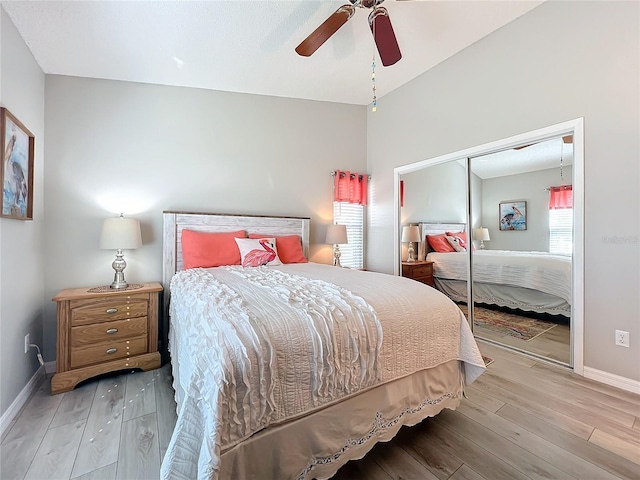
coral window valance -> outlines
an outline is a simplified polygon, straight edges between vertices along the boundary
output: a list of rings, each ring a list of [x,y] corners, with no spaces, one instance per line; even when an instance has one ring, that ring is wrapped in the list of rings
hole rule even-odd
[[[339,202],[345,202],[363,205],[367,205],[368,201],[368,181],[369,177],[367,174],[363,174],[346,171],[341,171],[337,170],[331,174],[334,174],[334,201]]]

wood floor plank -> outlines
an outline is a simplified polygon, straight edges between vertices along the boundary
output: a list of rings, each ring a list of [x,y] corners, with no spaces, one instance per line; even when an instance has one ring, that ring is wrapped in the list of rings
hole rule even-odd
[[[96,391],[98,381],[92,381],[77,387],[74,390],[61,394],[62,400],[51,423],[50,428],[54,428],[63,425],[87,419]]]
[[[637,442],[630,442],[619,437],[620,436],[613,435],[596,428],[589,440],[589,441],[621,456],[639,465],[640,467],[640,440],[636,438]]]
[[[62,400],[62,396],[50,396],[50,379],[44,380],[29,401],[3,440],[0,450],[0,479],[23,478],[30,466],[33,459]]]
[[[634,423],[633,428],[636,429],[640,430],[640,417],[636,417],[636,419]]]
[[[169,363],[161,368],[154,371],[156,406],[158,429],[158,438],[160,450],[160,458],[163,459],[173,432],[177,420],[176,407],[176,403],[174,399],[174,391],[172,387],[172,382],[171,369]]]
[[[122,423],[124,395],[125,391],[125,376],[119,376],[105,378],[99,381],[94,398],[71,477],[79,476],[118,461],[120,435]]]
[[[551,376],[546,374],[534,365],[524,380],[515,369],[499,365],[493,372],[517,382],[525,383],[529,386],[535,386],[538,390],[546,391],[551,395],[568,403],[592,412],[628,427],[633,425],[636,415],[640,414],[640,406],[625,401],[610,394],[606,394],[589,389],[578,384],[564,381],[562,377]]]
[[[448,450],[440,448],[438,443],[431,440],[428,435],[424,435],[420,434],[421,424],[413,427],[403,427],[393,441],[399,445],[423,465],[438,478],[442,480],[446,480],[463,465],[463,461],[451,454]]]
[[[616,476],[573,454],[563,448],[558,448],[555,444],[500,416],[469,403],[462,403],[457,411],[489,429],[559,469],[578,479],[592,478],[602,480],[616,480]]]
[[[70,478],[72,470],[84,429],[86,421],[82,420],[72,423],[66,423],[62,425],[48,430],[41,444],[25,477],[25,480],[64,479]]]
[[[519,390],[517,384],[510,389],[503,388],[504,382],[498,381],[491,377],[483,375],[473,383],[474,387],[490,393],[506,403],[516,405],[521,409],[541,419],[547,419],[552,422],[560,428],[585,440],[589,438],[595,427],[577,420],[563,413],[558,412],[528,397],[528,392]]]
[[[419,462],[402,448],[392,443],[378,443],[372,450],[372,454],[376,463],[392,478],[397,479],[401,479],[405,478],[409,479],[413,478],[425,480],[438,480],[438,477],[434,475]]]
[[[566,432],[552,423],[543,420],[539,417],[530,414],[511,405],[505,405],[496,414],[508,420],[515,425],[518,425],[543,438],[553,444],[579,457],[620,478],[630,480],[638,480],[640,476],[637,466],[624,458],[614,455],[609,451],[586,440]]]
[[[481,475],[492,480],[529,480],[531,479],[502,459],[461,435],[437,422],[437,416],[420,424],[420,434],[425,436],[432,442],[436,443],[450,455],[459,458],[462,462]]]
[[[123,423],[120,441],[120,453],[118,461],[116,480],[133,480],[137,479],[152,480],[160,478],[160,460],[157,429],[156,413],[152,413],[144,416],[137,417]]]
[[[472,385],[465,388],[465,393],[467,400],[472,402],[488,411],[494,412],[498,411],[501,407],[505,405],[505,402],[487,394],[481,390],[476,388]]]
[[[156,411],[156,401],[154,375],[154,371],[138,372],[126,375],[126,387],[123,411],[124,411],[123,421],[127,421],[137,417],[147,415]]]
[[[78,477],[73,478],[73,480],[116,480],[116,475],[117,463],[114,463],[85,474]]]
[[[466,416],[456,412],[445,410],[435,417],[435,421],[465,437],[470,441],[482,446],[486,450],[495,456],[504,455],[507,462],[514,468],[533,480],[546,480],[550,479],[567,480],[573,480],[577,477],[572,476],[541,458]]]
[[[479,474],[470,468],[466,465],[462,465],[448,480],[485,480],[485,477],[483,477]]]

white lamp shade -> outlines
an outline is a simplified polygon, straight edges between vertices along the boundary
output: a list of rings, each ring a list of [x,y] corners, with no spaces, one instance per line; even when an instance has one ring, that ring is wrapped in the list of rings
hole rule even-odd
[[[328,226],[326,236],[326,244],[347,244],[347,233],[345,225],[338,225],[334,224]]]
[[[100,249],[138,249],[142,244],[139,220],[134,219],[121,216],[116,218],[109,218],[104,220],[100,240]]]
[[[402,232],[402,236],[401,241],[404,242],[420,242],[420,234],[418,226],[403,226]]]
[[[474,240],[483,241],[490,241],[490,238],[488,228],[484,228],[482,227],[480,228],[475,228],[473,234]]]

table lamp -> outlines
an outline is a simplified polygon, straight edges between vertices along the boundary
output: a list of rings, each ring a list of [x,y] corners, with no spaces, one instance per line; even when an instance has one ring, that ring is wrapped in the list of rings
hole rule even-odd
[[[481,250],[485,249],[484,241],[490,241],[490,238],[488,228],[480,227],[482,228],[476,228],[473,232],[473,236],[474,240],[479,241],[480,241],[480,243],[479,247]]]
[[[341,253],[339,248],[339,244],[348,244],[346,226],[342,225],[335,224],[328,226],[326,236],[326,243],[334,245],[334,256],[333,265],[336,266],[341,267],[340,260]]]
[[[126,263],[124,259],[122,250],[129,249],[138,249],[142,244],[140,226],[138,219],[126,218],[122,214],[118,217],[104,219],[100,240],[100,248],[116,250],[116,258],[111,265],[115,271],[114,279],[110,286],[111,289],[122,289],[128,287],[123,271],[126,267]]]
[[[407,262],[416,262],[415,251],[413,244],[415,242],[420,242],[420,234],[418,226],[413,225],[411,226],[403,226],[402,232],[402,236],[401,241],[404,243],[409,243],[408,248],[408,257]]]

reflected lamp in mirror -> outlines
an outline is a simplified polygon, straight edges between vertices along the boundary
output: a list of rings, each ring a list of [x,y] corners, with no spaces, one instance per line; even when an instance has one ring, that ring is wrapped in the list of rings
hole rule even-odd
[[[482,228],[476,228],[473,232],[473,239],[480,242],[479,248],[482,250],[485,249],[484,241],[490,241],[490,238],[488,228],[480,227]]]
[[[138,249],[142,244],[140,226],[138,219],[126,218],[122,214],[118,217],[104,219],[100,240],[100,249],[107,249],[116,250],[116,258],[111,265],[115,271],[114,279],[110,286],[113,289],[120,289],[128,287],[123,272],[127,265],[124,259],[122,251],[128,249]]]
[[[333,264],[335,266],[341,267],[340,260],[341,253],[339,248],[339,244],[348,244],[346,226],[342,225],[335,224],[328,226],[326,236],[326,243],[334,245]]]
[[[420,236],[419,227],[414,225],[409,226],[403,226],[402,233],[401,241],[404,243],[408,243],[408,257],[407,262],[416,262],[415,250],[413,244],[420,241]]]

